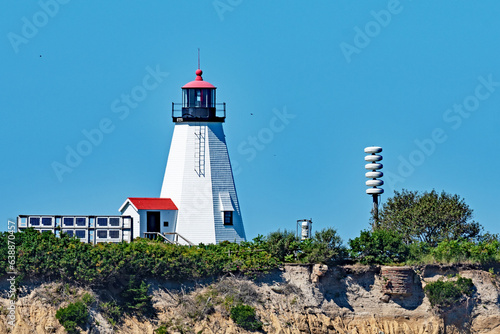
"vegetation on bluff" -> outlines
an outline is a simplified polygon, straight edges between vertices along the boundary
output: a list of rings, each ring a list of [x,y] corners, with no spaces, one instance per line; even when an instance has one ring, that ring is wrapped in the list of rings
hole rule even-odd
[[[119,284],[126,285],[133,275],[139,282],[143,277],[174,280],[189,280],[218,275],[229,272],[239,272],[249,274],[270,271],[286,261],[307,263],[312,262],[331,262],[342,257],[344,253],[342,242],[333,229],[318,231],[312,239],[302,243],[289,231],[271,233],[268,237],[259,236],[250,242],[235,243],[225,242],[215,245],[184,246],[167,244],[146,239],[137,239],[130,243],[104,243],[93,245],[82,243],[77,238],[71,238],[64,234],[58,237],[51,233],[40,233],[32,229],[28,229],[22,232],[16,233],[17,271],[23,276],[74,282],[95,287],[109,286]],[[0,247],[0,255],[6,259],[6,239],[4,235]],[[6,261],[2,261],[2,273],[6,272]]]
[[[127,286],[132,276],[139,283],[146,278],[177,280],[190,280],[233,272],[252,274],[269,271],[287,262],[332,264],[347,261],[369,264],[407,264],[443,262],[447,263],[462,262],[489,263],[500,260],[500,242],[497,235],[481,234],[481,226],[472,220],[472,211],[459,196],[445,193],[438,194],[434,191],[421,194],[403,190],[387,200],[380,212],[380,221],[372,226],[373,231],[361,231],[360,236],[350,240],[346,248],[334,228],[324,229],[315,233],[311,239],[300,241],[294,233],[285,230],[273,232],[266,236],[259,235],[251,241],[239,243],[223,242],[217,245],[179,246],[143,239],[137,239],[130,243],[102,243],[95,245],[85,244],[64,234],[58,237],[50,233],[40,233],[30,229],[15,235],[17,259],[16,266],[18,273],[27,277],[35,277],[74,282],[92,287]],[[6,273],[8,262],[7,232],[0,239],[0,274]]]

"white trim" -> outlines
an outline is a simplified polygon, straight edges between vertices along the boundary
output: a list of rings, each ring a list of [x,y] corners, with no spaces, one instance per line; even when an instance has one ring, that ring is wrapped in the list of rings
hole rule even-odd
[[[134,211],[138,211],[137,207],[136,207],[130,199],[131,198],[127,198],[120,208],[119,207],[119,212],[122,212],[124,209],[127,203],[131,203],[129,204],[136,210]]]
[[[229,192],[225,191],[219,193],[219,197],[220,209],[221,212],[228,211],[235,211],[233,206],[232,203],[232,201]]]

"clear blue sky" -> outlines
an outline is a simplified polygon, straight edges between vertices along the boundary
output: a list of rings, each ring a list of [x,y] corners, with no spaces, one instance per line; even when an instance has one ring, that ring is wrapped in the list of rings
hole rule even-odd
[[[116,214],[126,197],[159,197],[174,125],[171,120],[171,102],[181,102],[181,86],[194,79],[197,62],[197,48],[201,48],[201,64],[205,79],[218,87],[218,102],[227,102],[226,136],[248,239],[279,229],[295,229],[296,219],[313,218],[313,230],[333,226],[346,242],[368,226],[372,198],[365,194],[364,146],[376,145],[384,147],[385,199],[396,189],[447,191],[461,195],[474,210],[475,218],[488,231],[499,234],[498,201],[498,179],[500,132],[500,2],[495,0],[475,1],[265,1],[233,0],[207,1],[27,1],[5,0],[0,3],[0,27],[2,63],[0,67],[0,151],[2,160],[0,177],[2,230],[6,230],[7,220],[21,214]],[[100,127],[106,132],[89,147],[81,144],[92,130]],[[89,153],[80,160],[66,161],[68,148]],[[128,106],[120,99],[133,93],[137,100]],[[53,168],[57,163],[68,167],[58,175]],[[276,121],[276,113],[289,115]]]

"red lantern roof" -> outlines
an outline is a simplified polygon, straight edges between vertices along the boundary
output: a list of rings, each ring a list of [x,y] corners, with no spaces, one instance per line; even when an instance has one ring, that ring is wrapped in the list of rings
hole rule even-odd
[[[197,69],[196,74],[197,75],[195,80],[188,83],[182,87],[183,89],[190,88],[203,88],[216,89],[216,87],[209,83],[205,81],[203,81],[202,74],[203,73],[201,69]]]

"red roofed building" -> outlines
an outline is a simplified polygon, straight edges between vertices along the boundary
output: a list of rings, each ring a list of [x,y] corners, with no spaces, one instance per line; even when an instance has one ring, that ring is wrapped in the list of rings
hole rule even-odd
[[[145,237],[144,233],[174,233],[176,229],[176,222],[178,209],[170,198],[142,198],[132,197],[126,199],[119,210],[123,216],[131,216],[133,219],[133,238],[140,237]],[[173,235],[170,235],[170,239],[173,239]]]

